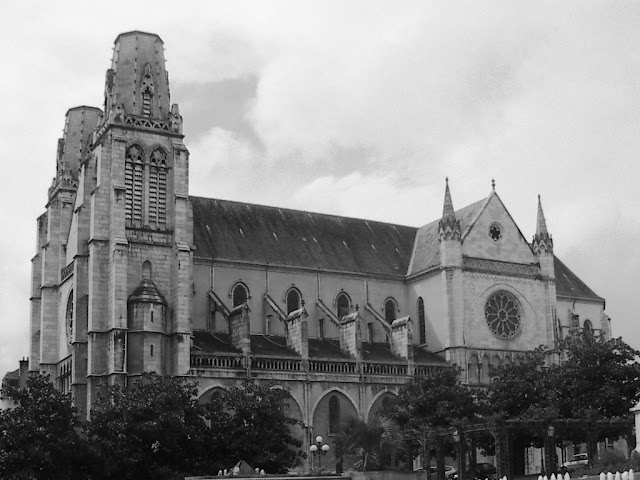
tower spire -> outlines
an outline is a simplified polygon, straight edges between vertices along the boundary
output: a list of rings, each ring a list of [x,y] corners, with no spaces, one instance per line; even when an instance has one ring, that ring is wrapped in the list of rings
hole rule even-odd
[[[541,203],[541,197],[538,193],[538,204],[537,219],[536,234],[539,235],[544,234],[548,234],[545,218]]]
[[[532,246],[535,254],[553,254],[553,241],[551,236],[548,232],[541,202],[541,198],[538,194],[538,204],[537,217],[536,232],[533,239]]]
[[[443,216],[439,223],[439,235],[440,241],[445,240],[460,239],[461,235],[460,223],[456,218],[454,210],[448,181],[448,176],[444,179],[446,183],[443,207]]]

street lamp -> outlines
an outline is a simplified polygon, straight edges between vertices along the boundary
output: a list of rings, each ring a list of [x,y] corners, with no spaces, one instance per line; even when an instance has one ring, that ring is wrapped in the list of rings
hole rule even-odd
[[[317,455],[318,457],[318,471],[322,470],[321,469],[321,461],[322,455],[326,455],[326,453],[330,450],[330,446],[325,443],[323,445],[323,437],[319,435],[315,438],[315,444],[310,445],[309,449],[311,453],[312,457],[312,470],[313,468],[313,457]]]

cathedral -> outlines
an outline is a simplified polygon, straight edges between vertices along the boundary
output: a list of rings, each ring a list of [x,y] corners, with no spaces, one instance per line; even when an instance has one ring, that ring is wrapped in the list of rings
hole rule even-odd
[[[102,384],[126,384],[130,378],[151,371],[198,381],[200,400],[206,402],[216,391],[248,379],[290,389],[290,413],[302,421],[299,433],[306,451],[316,434],[329,439],[349,417],[370,417],[409,380],[451,363],[462,368],[461,382],[471,385],[487,385],[490,366],[517,361],[524,352],[540,345],[553,346],[555,341],[579,329],[600,331],[610,338],[610,321],[604,311],[605,303],[554,254],[540,199],[531,243],[523,235],[493,186],[484,198],[456,210],[454,206],[455,189],[444,183],[442,216],[419,228],[189,195],[189,161],[202,162],[207,159],[191,159],[182,134],[183,121],[177,104],[171,104],[163,41],[158,35],[136,31],[118,35],[106,78],[103,109],[85,106],[71,108],[66,115],[63,137],[57,142],[56,175],[48,192],[46,210],[37,220],[37,250],[32,262],[32,279],[29,371],[49,374],[60,390],[71,393],[78,408],[86,416]]]

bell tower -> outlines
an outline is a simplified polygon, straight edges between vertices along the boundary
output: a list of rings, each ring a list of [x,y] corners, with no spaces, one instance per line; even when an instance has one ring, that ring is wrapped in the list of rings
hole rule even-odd
[[[168,76],[165,66],[163,42],[158,35],[135,31],[119,35],[115,42],[111,67],[106,74],[103,120],[93,135],[92,160],[96,166],[95,187],[91,200],[89,280],[89,376],[94,383],[88,395],[95,395],[95,387],[105,376],[110,383],[125,383],[125,377],[143,372],[142,365],[155,365],[154,370],[161,374],[180,375],[189,371],[192,252],[192,228],[189,221],[188,176],[188,152],[183,142],[182,121],[177,104],[171,105]],[[153,291],[154,301],[142,301],[141,292]],[[151,318],[151,310],[155,321],[140,321],[141,316]]]

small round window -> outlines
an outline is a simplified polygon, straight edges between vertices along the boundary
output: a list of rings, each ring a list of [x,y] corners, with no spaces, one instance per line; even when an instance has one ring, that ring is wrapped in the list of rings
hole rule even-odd
[[[494,334],[501,338],[512,338],[520,331],[522,324],[521,310],[518,302],[512,294],[504,291],[499,291],[490,296],[485,305],[485,318],[489,327]]]
[[[489,235],[491,239],[495,242],[498,242],[502,237],[502,229],[500,225],[496,223],[493,223],[489,228]]]

